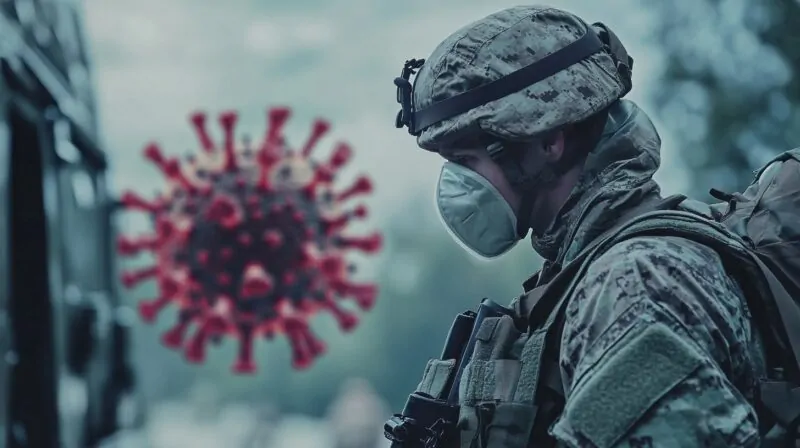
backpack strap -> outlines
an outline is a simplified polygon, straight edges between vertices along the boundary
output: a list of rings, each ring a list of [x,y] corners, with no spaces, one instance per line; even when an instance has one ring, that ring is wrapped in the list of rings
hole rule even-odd
[[[785,377],[767,378],[759,382],[757,401],[761,408],[767,411],[777,424],[766,434],[762,437],[762,448],[793,446],[798,437],[797,431],[800,426],[800,387],[797,383],[797,376],[800,371],[800,309],[797,302],[786,289],[775,273],[758,254],[749,248],[746,244],[720,224],[692,213],[676,211],[652,212],[617,236],[618,241],[638,236],[671,236],[684,238],[697,242],[713,249],[725,258],[749,262],[760,276],[760,280],[768,290],[783,328],[782,332],[788,346],[784,364],[794,371],[794,381],[788,381]],[[760,325],[769,325],[766,321]],[[676,225],[680,221],[684,225]]]
[[[563,406],[565,396],[557,361],[545,356],[545,348],[555,343],[558,351],[563,327],[564,311],[571,291],[593,261],[612,246],[628,239],[643,236],[668,236],[685,238],[710,247],[728,259],[740,259],[753,265],[761,275],[761,279],[770,292],[784,328],[792,357],[790,366],[800,372],[800,332],[791,330],[800,328],[800,308],[775,274],[756,253],[721,224],[692,212],[672,210],[666,207],[641,214],[616,226],[599,237],[571,263],[566,266],[548,283],[535,288],[522,297],[517,305],[520,311],[527,314],[533,332],[530,337],[539,339],[533,345],[536,353],[523,353],[523,357],[534,355],[538,371],[534,374],[532,383],[524,386],[534,386],[532,400],[541,409],[544,401],[553,403],[553,399],[544,400],[540,389],[554,392]],[[789,440],[794,441],[800,421],[800,387],[783,380],[764,379],[760,384],[758,400],[768,410],[779,424],[763,438],[763,447],[782,446]],[[556,417],[549,412],[548,419]],[[537,420],[544,416],[537,415]]]
[[[626,212],[618,219],[616,224],[598,236],[583,250],[548,281],[529,290],[512,305],[519,316],[526,319],[529,326],[543,322],[556,303],[545,304],[537,306],[544,297],[560,297],[565,291],[585,262],[589,259],[597,255],[596,250],[603,246],[612,238],[634,223],[640,217],[648,213],[673,209],[687,198],[683,195],[674,195],[657,201],[645,203]],[[539,276],[538,272],[527,282],[526,287]],[[537,307],[538,309],[536,317],[532,314]]]
[[[620,224],[602,234],[597,238],[573,260],[565,266],[546,283],[530,290],[512,305],[518,316],[527,321],[529,332],[529,338],[524,347],[520,357],[522,363],[519,383],[513,401],[529,403],[534,406],[533,419],[534,423],[529,439],[536,442],[537,446],[545,446],[543,441],[552,439],[547,434],[549,426],[556,419],[563,409],[565,398],[559,363],[560,343],[566,307],[571,290],[585,273],[592,261],[606,250],[615,235],[623,230],[632,220],[628,219],[654,211],[673,208],[685,199],[685,196],[676,195],[662,200],[647,203],[630,211],[619,220]]]
[[[710,247],[729,259],[736,259],[751,263],[757,270],[764,285],[770,292],[783,327],[787,330],[785,335],[791,357],[790,366],[796,373],[800,373],[800,332],[788,330],[800,329],[800,307],[778,278],[775,273],[756,252],[752,250],[738,237],[726,229],[723,225],[690,212],[676,211],[658,211],[643,215],[617,236],[619,240],[640,236],[669,236],[685,238]]]
[[[798,438],[798,427],[800,427],[800,386],[795,382],[786,381],[782,378],[776,379],[765,379],[760,382],[758,392],[758,398],[762,406],[773,416],[777,423],[769,433],[765,435],[761,448],[791,446]],[[798,363],[800,347],[800,308],[776,276],[757,255],[753,254],[753,260],[760,270],[769,288],[779,315],[786,330],[785,333],[791,354],[794,358],[793,368],[799,368]]]
[[[798,307],[797,302],[786,289],[781,281],[777,277],[772,269],[768,267],[760,257],[755,253],[749,252],[754,263],[759,269],[767,286],[772,294],[778,314],[786,331],[785,335],[793,358],[793,363],[792,367],[795,368],[797,373],[800,373],[800,307]]]

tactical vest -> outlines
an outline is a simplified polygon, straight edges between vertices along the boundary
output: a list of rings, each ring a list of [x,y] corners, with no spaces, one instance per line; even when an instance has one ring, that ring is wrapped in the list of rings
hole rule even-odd
[[[541,278],[542,272],[535,274],[525,285],[527,293],[511,304],[515,317],[509,316],[487,318],[478,329],[472,358],[465,368],[459,384],[459,412],[460,447],[465,448],[501,447],[520,448],[534,446],[543,448],[555,446],[555,440],[548,435],[549,426],[560,414],[564,405],[564,394],[558,359],[564,309],[575,285],[589,265],[612,244],[613,229],[600,237],[551,279]],[[441,395],[455,366],[455,361],[433,359],[428,362],[422,379],[416,391],[436,397]],[[641,215],[647,212],[672,208],[685,198],[675,196],[654,204],[645,204],[630,211],[623,218]]]
[[[515,448],[555,446],[555,440],[547,433],[564,409],[564,391],[558,362],[565,309],[576,285],[593,261],[614,245],[627,239],[642,236],[664,236],[681,237],[706,245],[719,253],[728,273],[742,285],[757,326],[777,350],[769,361],[770,375],[760,381],[756,407],[762,428],[762,447],[792,446],[800,421],[800,245],[800,177],[800,150],[792,150],[776,158],[777,166],[763,184],[758,183],[770,164],[759,170],[752,186],[744,194],[722,195],[728,202],[727,210],[721,213],[704,204],[685,202],[683,196],[675,196],[656,204],[645,204],[620,219],[621,224],[597,238],[583,252],[551,278],[538,279],[539,274],[526,284],[526,293],[511,304],[515,315],[487,318],[478,329],[472,359],[466,366],[459,385],[460,410],[458,424],[461,448],[506,447]],[[690,358],[681,359],[679,343],[655,329],[641,337],[648,337],[648,348],[659,347],[679,359],[662,371],[655,365],[649,387],[632,389],[624,410],[608,413],[608,398],[583,392],[569,399],[581,401],[569,423],[600,448],[611,448],[660,396],[695,368]],[[455,364],[454,360],[431,360],[416,391],[438,396],[446,386]],[[609,377],[607,387],[620,382]]]

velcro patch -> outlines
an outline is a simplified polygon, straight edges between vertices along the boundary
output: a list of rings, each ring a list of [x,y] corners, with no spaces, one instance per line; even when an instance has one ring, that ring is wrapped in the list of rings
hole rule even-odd
[[[702,359],[695,349],[675,335],[664,324],[653,324],[640,333],[630,336],[630,340],[620,342],[625,345],[594,372],[583,386],[569,400],[564,416],[571,427],[593,442],[599,448],[609,448],[631,428],[643,414],[668,392],[692,373],[702,364]]]
[[[439,399],[443,394],[448,379],[455,367],[455,360],[447,360],[431,359],[426,366],[422,379],[417,387],[416,391],[428,394]]]
[[[463,404],[470,405],[486,401],[511,401],[519,379],[521,363],[517,360],[500,359],[496,360],[472,360],[465,368],[460,385],[460,399]]]

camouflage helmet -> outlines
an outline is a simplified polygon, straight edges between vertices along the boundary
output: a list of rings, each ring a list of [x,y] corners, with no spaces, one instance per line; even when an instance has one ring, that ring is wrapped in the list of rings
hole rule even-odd
[[[559,9],[537,6],[519,6],[500,11],[461,28],[442,42],[427,60],[411,60],[406,62],[401,77],[394,80],[398,88],[398,101],[403,107],[397,118],[397,127],[407,126],[421,148],[433,151],[475,132],[482,132],[507,141],[524,141],[566,125],[579,122],[606,108],[630,90],[632,61],[615,35],[604,25],[599,23],[590,26],[577,16]],[[418,70],[412,86],[408,78]]]

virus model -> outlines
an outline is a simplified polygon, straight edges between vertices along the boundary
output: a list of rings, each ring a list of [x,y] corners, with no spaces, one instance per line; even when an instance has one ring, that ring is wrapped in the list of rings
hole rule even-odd
[[[151,323],[162,308],[173,303],[179,310],[178,324],[161,337],[165,346],[184,350],[188,362],[203,362],[208,341],[218,342],[225,335],[239,339],[239,355],[232,369],[238,373],[254,373],[253,344],[255,337],[269,338],[284,333],[291,344],[294,368],[307,368],[326,348],[309,328],[309,318],[322,309],[332,314],[345,332],[357,325],[357,317],[338,303],[341,298],[351,297],[363,311],[372,308],[378,291],[374,284],[356,284],[349,279],[353,269],[343,257],[350,248],[371,254],[380,250],[381,236],[377,233],[367,237],[345,237],[342,232],[352,218],[365,218],[367,211],[363,204],[347,211],[339,210],[345,200],[373,189],[368,177],[359,177],[352,186],[338,192],[332,189],[336,173],[353,155],[348,144],[338,143],[327,162],[321,163],[309,158],[314,147],[331,126],[325,121],[317,119],[307,142],[298,152],[287,147],[281,131],[291,112],[286,107],[268,110],[267,132],[260,146],[254,148],[246,137],[238,148],[234,131],[237,115],[229,111],[218,116],[225,137],[221,148],[214,143],[206,128],[206,114],[196,113],[190,117],[203,150],[182,166],[178,159],[166,157],[155,143],[145,147],[144,156],[160,168],[167,180],[168,189],[151,202],[127,191],[121,199],[123,207],[148,212],[154,221],[155,234],[137,238],[121,237],[117,249],[123,255],[132,255],[144,250],[153,251],[156,263],[150,268],[123,273],[122,282],[128,289],[147,279],[155,279],[161,292],[157,299],[140,303],[139,310],[143,319]],[[193,326],[193,336],[184,337]]]

